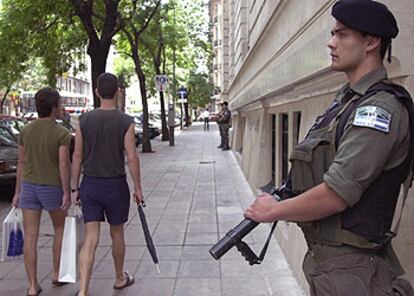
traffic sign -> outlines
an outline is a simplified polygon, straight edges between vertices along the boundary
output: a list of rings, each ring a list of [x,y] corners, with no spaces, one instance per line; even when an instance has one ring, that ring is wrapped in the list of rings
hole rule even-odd
[[[166,75],[156,75],[155,78],[155,82],[157,91],[164,91],[168,86],[169,85],[168,78]]]
[[[178,91],[179,98],[178,103],[187,103],[188,92],[186,87],[181,86]]]

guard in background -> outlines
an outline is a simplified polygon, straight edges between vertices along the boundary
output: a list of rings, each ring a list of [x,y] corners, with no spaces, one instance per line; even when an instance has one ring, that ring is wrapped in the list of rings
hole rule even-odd
[[[267,193],[260,194],[254,203],[246,209],[245,216],[257,222],[269,222],[277,220],[297,221],[303,231],[309,249],[302,265],[313,296],[333,296],[346,295],[383,296],[388,295],[413,296],[414,292],[409,282],[400,278],[403,271],[390,243],[398,230],[400,214],[396,218],[396,227],[391,228],[398,196],[402,184],[404,199],[412,180],[412,158],[414,147],[413,106],[410,96],[404,88],[387,81],[387,74],[383,64],[384,56],[391,58],[391,40],[397,36],[399,30],[395,18],[385,5],[372,0],[340,0],[332,7],[332,15],[336,20],[328,44],[331,54],[331,69],[346,73],[348,82],[338,93],[335,99],[323,115],[319,116],[303,141],[295,147],[290,157],[292,167],[286,184],[293,196],[278,203]]]
[[[222,152],[230,149],[229,142],[229,130],[231,126],[231,113],[229,109],[228,108],[228,102],[224,101],[221,105],[221,110],[218,116],[217,122],[219,125],[221,139],[221,143],[218,147],[218,148],[222,148]]]

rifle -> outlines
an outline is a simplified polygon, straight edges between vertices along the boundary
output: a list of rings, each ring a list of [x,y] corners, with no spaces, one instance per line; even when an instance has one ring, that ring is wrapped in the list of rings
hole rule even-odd
[[[256,227],[260,224],[259,223],[247,218],[246,218],[237,225],[232,229],[227,232],[225,236],[210,249],[209,252],[214,259],[218,260],[234,246],[236,245],[237,249],[242,255],[249,263],[251,265],[256,264],[260,264],[264,258],[264,256],[271,238],[273,231],[277,225],[277,221],[274,222],[271,231],[263,248],[259,257],[256,255],[246,243],[241,240]],[[273,187],[268,193],[273,196],[274,200],[280,201],[286,186],[282,186],[278,188]]]

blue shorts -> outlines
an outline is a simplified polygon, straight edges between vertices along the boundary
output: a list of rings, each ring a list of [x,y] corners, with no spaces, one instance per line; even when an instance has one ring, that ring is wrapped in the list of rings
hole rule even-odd
[[[82,179],[80,190],[80,197],[82,206],[83,218],[85,223],[96,221],[105,221],[105,216],[109,224],[114,225],[123,224],[128,221],[130,202],[130,191],[126,180],[126,176],[114,177],[108,178],[85,176]]]
[[[22,180],[21,185],[21,190],[19,198],[19,207],[23,209],[42,210],[51,211],[58,210],[62,203],[63,193],[61,186],[41,185],[33,184]]]

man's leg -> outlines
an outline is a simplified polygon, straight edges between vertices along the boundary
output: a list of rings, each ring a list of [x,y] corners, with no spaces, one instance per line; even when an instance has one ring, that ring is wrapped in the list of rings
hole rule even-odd
[[[219,146],[216,147],[218,148],[223,148],[223,133],[222,124],[217,124],[219,125],[219,129],[221,142]]]
[[[95,254],[96,249],[98,245],[100,233],[100,222],[92,221],[94,222],[87,222],[85,225],[85,236],[83,245],[81,250],[79,259],[80,267],[80,287],[79,296],[87,296],[88,294],[89,283],[91,275],[94,262]]]
[[[222,131],[223,137],[222,135],[223,141],[223,150],[228,150],[230,149],[229,144],[229,137],[228,135],[229,129],[228,125],[227,125],[223,127],[223,133]]]
[[[66,215],[67,215],[67,211],[59,210],[50,211],[49,214],[51,218],[54,229],[53,250],[53,262],[52,281],[58,281],[59,268],[60,262],[60,256],[62,244],[64,224]]]
[[[115,282],[115,286],[120,286],[124,284],[126,280],[124,272],[125,245],[124,234],[124,224],[119,224],[117,225],[110,225],[110,233],[112,241],[112,254],[114,262],[115,272],[116,277]]]
[[[39,284],[37,278],[37,246],[41,213],[41,210],[23,209],[23,216],[24,238],[24,262],[29,284],[28,294],[37,294],[39,288]]]

